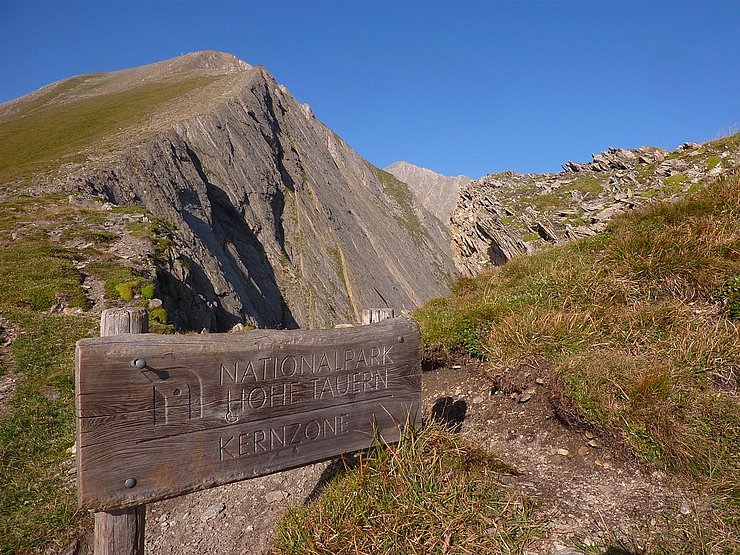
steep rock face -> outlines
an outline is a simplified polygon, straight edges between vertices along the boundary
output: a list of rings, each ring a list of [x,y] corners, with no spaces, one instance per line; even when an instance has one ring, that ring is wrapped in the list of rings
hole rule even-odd
[[[460,189],[470,182],[470,178],[462,175],[454,176],[446,176],[425,168],[403,161],[397,161],[384,169],[408,185],[421,204],[429,211],[440,219],[445,224],[449,222],[450,215],[457,203]]]
[[[652,147],[643,147],[633,150],[613,148],[595,155],[590,163],[569,162],[563,166],[564,171],[556,174],[519,174],[512,172],[490,174],[463,187],[457,206],[451,216],[452,249],[456,264],[462,275],[473,276],[490,266],[503,264],[515,256],[532,253],[548,245],[555,245],[602,231],[615,215],[653,201],[677,198],[707,179],[712,179],[740,165],[740,134],[701,145],[686,143],[671,153]]]
[[[454,270],[446,230],[397,183],[387,183],[382,171],[374,168],[314,117],[308,105],[301,105],[263,69],[230,62],[218,84],[209,86],[209,103],[181,111],[186,117],[173,118],[177,106],[169,106],[152,117],[159,123],[134,138],[121,149],[76,171],[64,186],[66,190],[105,195],[113,203],[142,205],[172,226],[171,243],[159,272],[159,293],[177,324],[193,329],[223,330],[241,321],[262,327],[322,327],[358,319],[362,308],[381,306],[409,309],[446,292]],[[205,67],[210,71],[219,64],[210,57]]]

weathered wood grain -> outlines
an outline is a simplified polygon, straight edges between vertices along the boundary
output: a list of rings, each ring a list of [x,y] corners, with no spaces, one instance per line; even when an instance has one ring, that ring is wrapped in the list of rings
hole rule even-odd
[[[145,520],[146,505],[130,507],[95,513],[95,522],[93,546],[94,555],[144,555]],[[140,334],[148,331],[148,315],[145,309],[130,308],[106,309],[101,316],[100,336],[112,336],[124,333]],[[78,448],[78,483],[81,476],[79,452]]]
[[[100,328],[100,336],[105,337],[131,333],[136,334],[148,333],[148,315],[146,310],[142,308],[136,308],[126,307],[126,308],[105,309],[101,315]]]
[[[221,484],[292,468],[369,446],[377,433],[387,442],[398,439],[399,425],[417,416],[420,398],[419,330],[411,320],[395,319],[361,327],[310,331],[257,331],[244,334],[217,334],[194,336],[125,335],[80,341],[77,346],[77,399],[80,506],[94,509],[131,506]]]
[[[144,555],[145,517],[146,505],[141,505],[134,507],[130,507],[95,513],[95,520],[94,555]]]
[[[361,317],[361,323],[364,325],[379,322],[386,319],[390,319],[395,317],[395,309],[391,308],[376,308],[374,309],[363,309]]]

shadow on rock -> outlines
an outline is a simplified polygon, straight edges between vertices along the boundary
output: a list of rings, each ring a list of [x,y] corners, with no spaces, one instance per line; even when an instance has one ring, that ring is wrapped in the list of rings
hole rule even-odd
[[[433,421],[441,424],[456,432],[460,431],[467,412],[467,403],[463,400],[454,401],[452,397],[446,396],[436,400],[432,408],[431,415]]]

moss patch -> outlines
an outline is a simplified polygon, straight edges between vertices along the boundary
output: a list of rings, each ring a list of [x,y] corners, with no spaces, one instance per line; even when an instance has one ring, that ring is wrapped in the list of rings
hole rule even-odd
[[[710,156],[707,160],[707,169],[710,171],[717,167],[721,162],[722,160],[723,159],[719,156]]]
[[[687,180],[687,176],[683,173],[679,173],[668,177],[663,180],[664,184],[670,187],[675,187],[673,186],[679,185],[683,183]]]
[[[149,320],[150,333],[170,334],[175,333],[175,327],[169,322],[169,318],[165,308],[163,307],[158,307],[148,310]]]
[[[604,190],[603,184],[595,178],[590,176],[579,176],[570,184],[562,186],[558,190],[563,192],[578,191],[588,193],[596,193],[594,194],[602,193]]]

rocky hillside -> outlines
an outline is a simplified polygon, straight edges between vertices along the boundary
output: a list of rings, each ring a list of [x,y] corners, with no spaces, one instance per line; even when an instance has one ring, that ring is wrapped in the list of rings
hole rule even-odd
[[[444,223],[448,223],[450,215],[457,203],[460,189],[470,182],[470,178],[462,175],[454,176],[446,176],[425,168],[403,161],[397,161],[384,169],[393,175],[401,181],[407,184],[421,204]]]
[[[701,186],[704,181],[715,178],[740,165],[740,134],[703,144],[686,143],[672,153],[653,147],[630,149],[613,148],[595,155],[590,163],[567,162],[560,173],[544,174],[494,173],[473,181],[461,189],[458,205],[451,215],[452,250],[457,267],[463,275],[473,276],[489,265],[501,265],[517,255],[533,253],[547,246],[594,234],[605,229],[607,222],[617,214],[651,202],[675,199]]]
[[[156,296],[162,300],[171,320],[181,328],[223,330],[240,323],[262,327],[322,327],[358,319],[362,308],[384,306],[407,309],[446,292],[453,268],[447,232],[437,219],[416,203],[405,184],[367,162],[315,117],[308,105],[300,104],[263,67],[253,67],[230,55],[216,52],[199,52],[156,64],[118,72],[80,76],[55,83],[21,99],[0,106],[0,135],[8,156],[0,156],[0,178],[4,194],[41,196],[62,193],[76,199],[100,198],[116,206],[143,207],[160,225]]]

